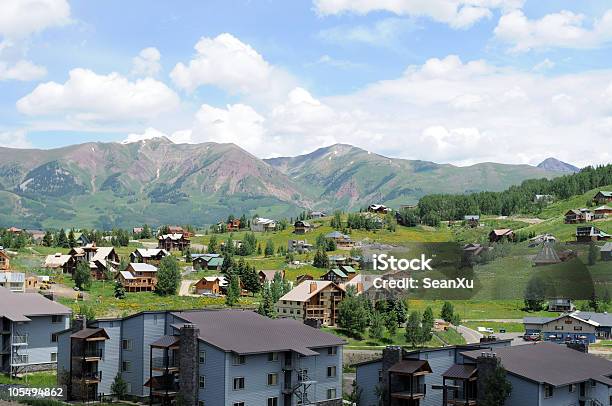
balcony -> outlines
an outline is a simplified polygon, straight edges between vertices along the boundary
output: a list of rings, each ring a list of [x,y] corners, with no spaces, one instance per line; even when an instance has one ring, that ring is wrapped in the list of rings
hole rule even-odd
[[[11,361],[11,365],[14,366],[19,366],[26,365],[29,363],[29,359],[28,355],[13,355]]]
[[[102,359],[103,355],[103,353],[102,349],[96,348],[86,348],[82,353],[78,354],[73,354],[73,357],[78,358],[82,358],[87,362],[96,362]]]
[[[23,346],[28,345],[28,334],[14,334],[12,338],[12,345],[15,346]]]
[[[426,391],[426,385],[422,384],[412,385],[411,388],[409,384],[408,387],[391,392],[391,397],[397,399],[403,399],[408,400],[421,399],[425,397]]]
[[[154,357],[151,361],[151,369],[153,370],[162,371],[167,369],[170,370],[179,370],[179,362],[177,358],[171,357]]]
[[[96,384],[101,382],[102,376],[102,372],[100,371],[96,371],[98,372],[87,372],[82,375],[81,378],[82,381],[87,384]]]

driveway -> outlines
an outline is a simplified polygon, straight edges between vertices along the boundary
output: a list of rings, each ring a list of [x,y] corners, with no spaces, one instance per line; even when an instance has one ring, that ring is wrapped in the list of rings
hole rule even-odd
[[[485,336],[484,335],[476,331],[464,326],[461,325],[457,327],[457,331],[462,335],[468,345],[469,344],[479,343],[481,338]]]
[[[190,286],[198,281],[194,280],[185,279],[181,281],[181,282],[179,290],[179,296],[187,296],[198,297],[198,295],[191,293]]]

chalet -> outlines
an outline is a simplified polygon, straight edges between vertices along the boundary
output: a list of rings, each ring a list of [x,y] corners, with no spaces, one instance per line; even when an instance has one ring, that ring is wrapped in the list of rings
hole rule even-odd
[[[259,279],[261,284],[267,283],[271,283],[274,280],[276,273],[280,273],[281,279],[285,279],[285,270],[260,270],[258,273]]]
[[[253,219],[251,223],[251,231],[258,232],[264,232],[275,231],[276,229],[276,223],[274,220],[263,218],[258,218],[260,217]]]
[[[85,245],[71,248],[68,254],[77,260],[91,261],[96,253],[98,247],[96,247],[95,243],[90,243]]]
[[[3,247],[0,247],[0,271],[2,271],[10,269],[10,258],[6,252]]]
[[[602,204],[611,203],[612,201],[612,191],[600,191],[593,197],[593,201],[597,204],[604,205]]]
[[[6,230],[8,231],[6,232],[13,234],[20,234],[24,231],[23,230],[14,226],[12,226]]]
[[[241,225],[240,219],[233,219],[226,224],[226,228],[227,232],[232,232],[237,231],[240,229],[240,225]]]
[[[352,239],[347,235],[340,233],[342,232],[336,231],[331,232],[325,235],[325,238],[329,239],[333,239],[336,243],[337,248],[342,249],[349,249],[353,247],[354,247],[354,243]]]
[[[612,216],[612,207],[610,207],[606,205],[601,205],[603,206],[598,207],[593,210],[593,217],[595,220],[607,218],[607,217]]]
[[[305,252],[310,252],[313,248],[313,244],[309,244],[306,240],[289,240],[288,243],[288,252],[296,252],[300,254],[307,253]]]
[[[549,300],[548,307],[548,311],[553,312],[561,312],[565,313],[572,312],[576,310],[575,306],[570,299],[566,298],[556,298]]]
[[[356,275],[357,277],[357,272],[353,266],[349,265],[340,265],[338,268],[347,275],[349,281],[353,279]]]
[[[190,247],[190,239],[184,234],[180,234],[173,233],[169,234],[163,234],[158,237],[158,248],[163,249],[169,252],[174,251],[183,251]]]
[[[551,243],[544,243],[542,248],[540,252],[535,256],[534,261],[535,266],[541,266],[555,264],[562,262]]]
[[[45,231],[41,230],[32,229],[28,229],[27,228],[26,233],[30,235],[31,238],[34,243],[41,243],[46,233]]]
[[[584,223],[589,222],[593,220],[593,213],[589,209],[584,208],[580,209],[572,209],[565,213],[565,223],[568,224]]]
[[[213,270],[220,270],[223,264],[223,258],[218,254],[192,254],[192,263],[195,268]]]
[[[509,241],[514,241],[515,237],[515,235],[512,229],[493,229],[489,234],[489,241],[492,242],[500,242],[504,240]]]
[[[480,223],[480,216],[478,215],[468,215],[464,216],[464,221],[466,224],[467,225],[473,228],[478,227]]]
[[[313,211],[309,213],[309,217],[312,219],[316,219],[326,217],[327,215],[325,212],[321,211]]]
[[[296,277],[296,285],[298,285],[305,281],[310,281],[314,280],[314,277],[311,275],[307,274],[303,274]]]
[[[14,272],[8,271],[0,272],[0,287],[7,289],[13,292],[20,293],[25,292],[25,273]]]
[[[577,228],[575,235],[577,242],[586,242],[588,243],[598,241],[604,241],[608,240],[611,236],[595,227],[591,226],[582,226]]]
[[[294,223],[294,233],[297,234],[304,234],[311,231],[313,227],[311,225],[308,221],[299,220]]]
[[[80,261],[85,261],[89,263],[91,274],[95,279],[100,280],[105,278],[108,272],[114,273],[119,265],[120,263],[120,259],[113,246],[105,247],[98,247],[94,244],[88,244],[83,247],[75,247],[70,250],[69,255],[74,259],[73,268],[67,271],[72,274],[76,268],[76,264]]]
[[[603,261],[612,261],[612,242],[607,242],[605,245],[600,248],[600,253],[602,262]]]
[[[72,274],[76,266],[76,262],[75,258],[70,255],[60,254],[62,253],[55,253],[57,254],[48,255],[45,259],[43,267],[47,269],[60,270],[64,273],[68,273]]]
[[[338,306],[345,296],[345,292],[341,287],[330,281],[305,281],[296,286],[289,292],[280,298],[276,305],[276,309],[277,313],[280,318],[294,318],[314,322],[318,324],[329,326],[335,326],[338,318]]]
[[[157,283],[157,273],[158,269],[152,265],[144,263],[130,263],[127,267],[125,271],[120,271],[116,276],[116,278],[121,284],[127,292],[154,291]]]
[[[330,265],[331,266],[338,267],[342,265],[348,265],[349,259],[347,256],[341,255],[330,255],[328,257]]]
[[[338,268],[333,268],[328,271],[328,272],[323,275],[322,274],[321,280],[334,282],[335,284],[339,285],[348,281],[349,279],[348,275],[344,272]]]
[[[167,230],[168,234],[181,234],[185,236],[186,238],[190,238],[193,234],[188,230],[182,227],[182,226],[171,225],[167,227]]]
[[[130,262],[135,263],[159,264],[160,261],[170,253],[163,249],[149,249],[139,248],[130,254]]]
[[[229,283],[224,276],[208,276],[199,280],[195,285],[195,292],[198,294],[209,294],[220,295],[224,293]]]
[[[144,228],[142,227],[134,227],[132,231],[132,234],[136,235],[141,234],[144,230]]]
[[[391,209],[381,204],[372,204],[367,208],[368,212],[372,213],[385,214],[390,213]]]
[[[76,242],[78,246],[86,246],[92,244],[92,243],[85,234],[78,232],[79,233],[74,233],[75,239]]]

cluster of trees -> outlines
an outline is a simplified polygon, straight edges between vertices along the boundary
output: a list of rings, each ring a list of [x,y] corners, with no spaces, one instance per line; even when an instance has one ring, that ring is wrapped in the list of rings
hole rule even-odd
[[[525,214],[539,213],[547,203],[546,201],[537,201],[533,198],[536,194],[551,195],[556,199],[566,199],[576,195],[583,194],[592,189],[612,184],[612,163],[604,166],[584,168],[578,173],[550,179],[537,179],[527,180],[516,186],[512,186],[503,192],[481,192],[462,195],[435,194],[422,197],[418,204],[418,209],[414,212],[399,214],[405,216],[409,223],[414,221],[416,215],[419,222],[436,226],[440,220],[461,220],[465,215],[478,214],[504,215]],[[591,204],[590,199],[587,203]]]
[[[258,274],[254,266],[245,262],[244,258],[240,258],[237,262],[234,258],[233,255],[229,253],[225,253],[221,272],[229,279],[229,285],[226,294],[226,304],[232,306],[237,303],[243,289],[254,295],[260,291],[262,287],[260,283]]]
[[[0,232],[0,245],[6,248],[16,249],[20,249],[26,246],[30,241],[30,235],[23,231],[20,233],[13,233],[3,228]]]
[[[350,229],[357,229],[370,231],[380,229],[384,226],[384,221],[379,217],[375,215],[371,215],[367,213],[348,213],[347,218],[347,227]]]
[[[257,311],[261,315],[272,318],[276,318],[277,316],[275,305],[279,299],[291,290],[291,286],[288,281],[284,280],[280,272],[276,272],[272,282],[264,284],[263,288],[261,301]]]
[[[128,230],[118,228],[108,232],[103,232],[96,230],[81,230],[81,232],[89,241],[100,245],[103,243],[109,243],[113,246],[127,246],[132,235]],[[48,247],[73,248],[77,245],[76,237],[76,233],[74,229],[70,229],[67,234],[63,228],[56,232],[49,230],[46,231],[41,244]]]
[[[154,236],[153,232],[151,228],[148,224],[144,224],[142,228],[142,231],[133,234],[134,239],[150,239],[154,237]]]

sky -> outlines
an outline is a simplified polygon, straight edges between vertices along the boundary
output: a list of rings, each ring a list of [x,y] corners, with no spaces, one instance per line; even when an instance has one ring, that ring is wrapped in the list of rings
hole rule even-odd
[[[0,0],[0,146],[19,148],[50,148],[90,141],[134,142],[163,135],[177,143],[232,142],[261,158],[302,154],[336,143],[348,143],[386,156],[467,165],[484,161],[535,164],[550,156],[581,166],[612,163],[612,4],[605,0],[211,0],[156,1],[130,0]]]

